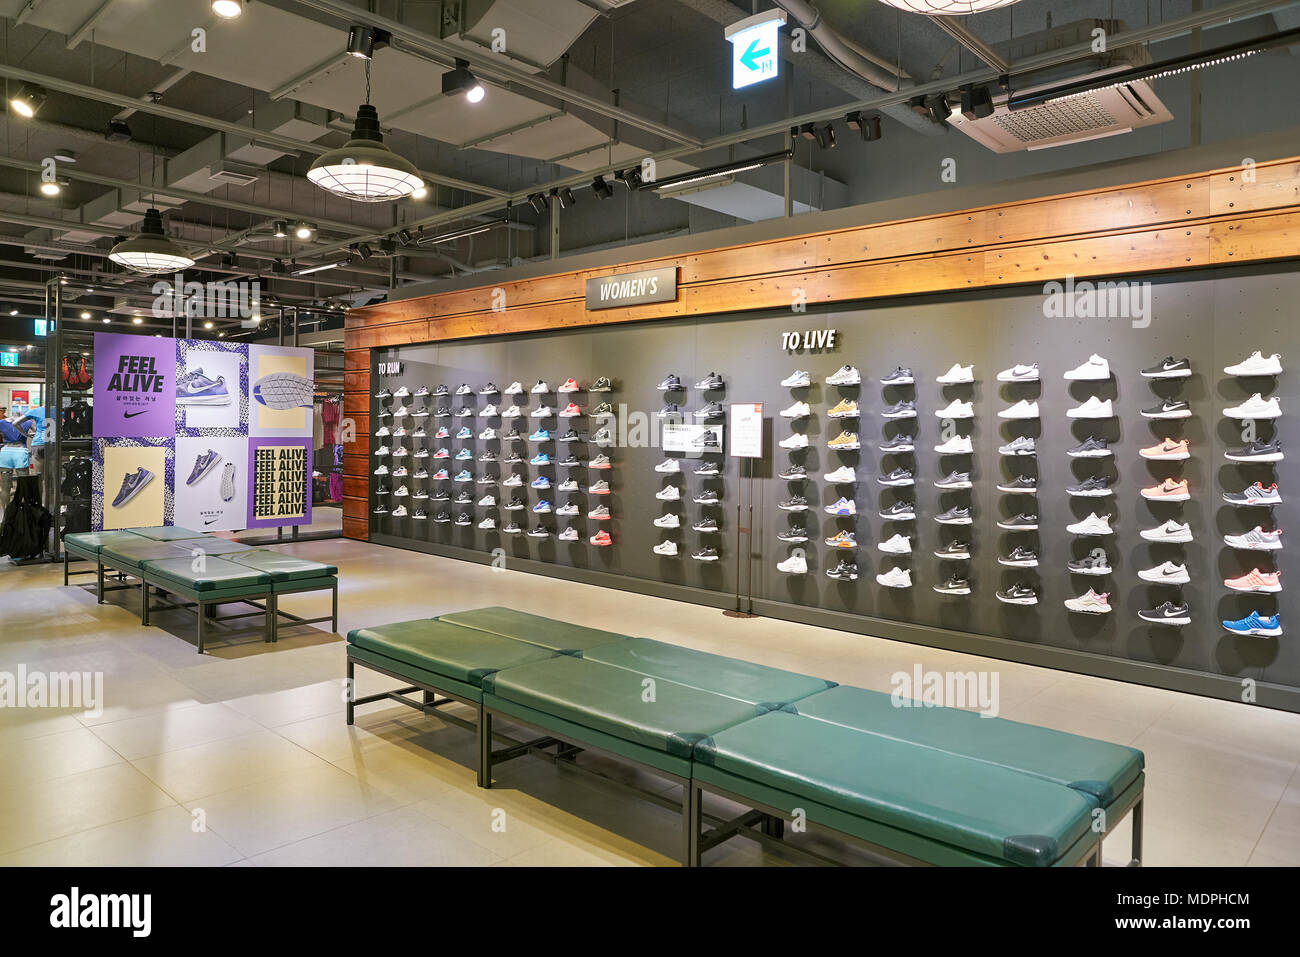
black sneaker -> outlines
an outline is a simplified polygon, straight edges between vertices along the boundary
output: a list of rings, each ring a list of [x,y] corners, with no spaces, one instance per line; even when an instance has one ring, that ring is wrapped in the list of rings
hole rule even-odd
[[[1081,482],[1066,487],[1066,493],[1073,496],[1092,497],[1102,497],[1111,495],[1112,491],[1109,487],[1107,480],[1101,477],[1093,476]]]
[[[1097,576],[1110,574],[1112,570],[1107,558],[1104,554],[1090,554],[1085,557],[1067,562],[1067,568],[1070,573],[1082,575]]]
[[[791,464],[784,470],[777,474],[782,479],[790,481],[802,481],[807,479],[807,470],[803,465]]]
[[[521,534],[523,529],[514,521],[506,523],[502,528],[501,531],[506,534]]]
[[[694,502],[698,504],[718,504],[720,500],[716,491],[710,490],[703,490],[694,498]]]
[[[501,436],[501,441],[517,441],[521,439],[521,435],[517,429],[511,429]]]
[[[472,525],[472,518],[468,513],[462,512],[456,517],[455,524],[459,526],[468,526]]]
[[[940,559],[949,560],[968,560],[970,557],[969,545],[961,541],[954,541],[934,551],[934,555]]]
[[[549,536],[549,532],[543,525],[537,525],[527,533],[529,537],[544,538]]]
[[[808,505],[806,498],[797,495],[778,503],[778,507],[787,511],[807,511]]]
[[[449,512],[444,510],[438,512],[435,516],[433,520],[436,523],[448,523],[452,520]]]
[[[702,464],[699,468],[695,469],[694,474],[703,477],[715,477],[719,475],[719,466],[715,463],[710,462]]]
[[[427,520],[428,516],[424,508],[417,508],[415,512],[413,517],[417,520]]]
[[[556,463],[556,464],[562,467],[577,467],[581,465],[580,460],[575,456],[571,454]]]
[[[680,416],[680,411],[678,405],[670,402],[665,405],[657,414],[659,418],[664,418],[672,416]]]
[[[1241,448],[1228,450],[1224,453],[1226,458],[1233,461],[1254,462],[1273,462],[1280,461],[1284,458],[1279,441],[1275,439],[1270,442],[1254,441]]]
[[[717,435],[712,431],[707,431],[699,434],[692,441],[692,446],[706,450],[716,450],[721,449]]]
[[[518,496],[514,496],[505,507],[506,510],[515,511],[523,510],[527,507],[526,502]]]
[[[706,518],[697,522],[692,526],[694,531],[706,533],[710,533],[717,532],[719,528],[717,521],[710,518]]]
[[[612,384],[610,378],[603,376],[599,376],[589,388],[587,392],[607,392],[612,391]]]
[[[450,392],[445,384],[439,384],[434,391],[429,394],[433,397],[441,397],[448,396]]]
[[[1034,530],[1038,529],[1038,520],[1037,515],[1022,513],[1011,517],[998,520],[996,524],[1000,528],[1011,530]]]
[[[387,506],[382,503],[380,503],[373,509],[373,513],[379,515],[388,514],[389,510]]]
[[[450,494],[444,490],[436,490],[431,496],[431,501],[438,502],[445,502],[450,500]]]
[[[703,547],[692,553],[692,558],[699,561],[714,562],[718,560],[718,553],[716,548],[710,547]]]
[[[523,456],[516,451],[511,451],[501,460],[502,464],[517,464],[523,461]]]
[[[935,516],[936,523],[945,524],[958,524],[967,525],[972,524],[971,511],[969,507],[953,507]]]
[[[383,495],[391,494],[392,489],[388,486],[380,485],[376,490],[376,494]]]
[[[915,402],[911,400],[903,400],[882,410],[881,415],[885,418],[912,418],[916,416]]]
[[[949,490],[958,489],[968,489],[972,487],[969,472],[964,472],[952,471],[947,475],[933,483],[936,488]]]
[[[698,419],[721,418],[724,414],[724,410],[720,403],[715,402],[711,402],[699,410],[694,412],[693,416]]]
[[[375,398],[381,400],[392,399],[392,392],[386,388],[375,394]]]
[[[879,514],[883,519],[898,521],[910,521],[915,520],[915,507],[913,503],[904,501],[898,501],[880,510]]]
[[[1108,457],[1113,453],[1108,449],[1107,440],[1089,436],[1087,439],[1067,451],[1067,456],[1085,458]]]
[[[1006,481],[997,485],[998,490],[1003,492],[1015,494],[1036,493],[1037,487],[1036,478],[1029,476],[1021,475],[1009,481]]]
[[[704,391],[716,391],[724,388],[724,381],[722,377],[715,372],[711,372],[698,382],[695,387],[699,390]]]
[[[472,503],[473,499],[471,495],[466,491],[461,491],[455,498],[454,503],[463,505]]]
[[[842,581],[853,581],[858,579],[858,569],[856,564],[846,561],[841,561],[834,569],[828,569],[826,573],[829,578]]]
[[[1187,625],[1191,623],[1189,606],[1185,604],[1176,604],[1166,601],[1152,609],[1138,611],[1139,617],[1148,622],[1176,626]]]
[[[680,378],[676,375],[668,375],[657,387],[659,391],[677,391],[682,390]]]
[[[451,411],[449,407],[445,406],[438,406],[435,412],[435,417],[451,417]]]
[[[901,434],[883,442],[879,447],[879,452],[887,454],[892,454],[910,452],[914,451],[914,436]]]
[[[960,595],[967,595],[971,594],[970,580],[954,576],[952,576],[945,581],[932,586],[934,591],[941,594]]]
[[[615,440],[607,428],[602,428],[593,433],[587,441],[599,445],[613,445]]]
[[[914,479],[913,474],[910,470],[899,468],[888,473],[877,477],[877,481],[882,485],[892,487],[910,486],[914,484]]]
[[[565,443],[577,441],[582,441],[580,434],[576,430],[570,429],[557,438],[559,442]]]
[[[1173,399],[1166,399],[1159,404],[1150,408],[1141,410],[1141,414],[1145,417],[1153,419],[1169,419],[1186,418],[1191,416],[1191,411],[1189,405],[1186,401]]]
[[[805,528],[798,526],[791,526],[790,528],[778,533],[778,539],[785,542],[798,543],[802,543],[808,541]]]
[[[1191,375],[1190,363],[1186,357],[1179,359],[1169,356],[1159,363],[1146,369],[1141,370],[1141,375],[1148,378],[1162,379],[1187,377]]]
[[[901,367],[897,367],[892,372],[880,379],[882,385],[895,385],[914,384],[914,379],[911,368]]]
[[[1037,605],[1038,598],[1035,590],[1022,582],[1017,582],[1009,588],[995,592],[998,600],[1008,604],[1027,605]]]
[[[608,402],[603,402],[590,411],[590,416],[600,416],[613,415],[613,410],[611,406]]]
[[[1017,545],[1007,556],[998,558],[999,564],[1010,567],[1019,567],[1030,568],[1038,566],[1038,557],[1032,549]]]

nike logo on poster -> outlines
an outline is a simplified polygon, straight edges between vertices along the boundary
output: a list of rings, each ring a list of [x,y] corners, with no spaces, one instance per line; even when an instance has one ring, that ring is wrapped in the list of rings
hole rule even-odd
[[[134,412],[123,412],[124,418],[129,419],[145,413],[150,410],[142,410]]]
[[[218,521],[220,520],[218,519],[215,519],[211,520],[205,520],[204,523],[205,526],[213,524]]]

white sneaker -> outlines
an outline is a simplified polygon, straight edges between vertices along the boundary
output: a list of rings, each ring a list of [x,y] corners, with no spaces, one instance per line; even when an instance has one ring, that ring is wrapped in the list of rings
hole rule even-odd
[[[391,517],[406,517],[408,513],[404,505],[398,505],[391,513]]]
[[[781,410],[779,414],[783,417],[795,419],[806,417],[810,414],[811,409],[808,403],[801,401],[796,401],[788,408]]]
[[[786,439],[779,441],[778,444],[781,448],[789,450],[807,448],[810,443],[806,434],[796,433]]]
[[[1067,532],[1078,535],[1110,535],[1114,533],[1110,525],[1109,516],[1101,517],[1095,513],[1091,513],[1088,517],[1080,521],[1067,525]]]
[[[511,405],[500,414],[504,418],[520,418],[524,416],[518,405]]]
[[[1283,370],[1280,361],[1280,355],[1275,353],[1266,359],[1258,350],[1251,354],[1248,358],[1237,364],[1225,367],[1224,372],[1231,376],[1271,376],[1281,374]]]
[[[999,372],[996,378],[1000,382],[1026,382],[1039,380],[1039,371],[1037,363],[1027,364],[1018,364],[1008,369]]]
[[[406,485],[402,485],[393,492],[394,497],[405,497],[409,496],[409,491]]]
[[[479,417],[494,417],[498,415],[497,407],[493,404],[489,404],[482,409],[479,413]]]
[[[1260,525],[1240,535],[1224,535],[1224,543],[1233,548],[1249,550],[1280,550],[1282,546],[1280,530],[1264,531]]]
[[[797,370],[779,383],[782,387],[791,388],[802,388],[810,386],[811,382],[810,375],[807,371],[801,370]]]
[[[530,394],[548,394],[550,391],[549,385],[543,380],[539,380],[530,390]]]
[[[855,470],[847,466],[841,466],[841,467],[824,475],[824,480],[829,483],[841,484],[852,483],[857,481]]]
[[[1078,381],[1096,381],[1110,378],[1110,370],[1107,360],[1096,354],[1092,354],[1086,361],[1074,369],[1067,371],[1064,375],[1065,380]]]
[[[381,464],[379,467],[374,470],[372,474],[379,476],[385,476],[389,474],[389,468],[385,465]]]
[[[518,380],[510,384],[503,392],[504,395],[514,395],[523,394],[524,390],[521,383]]]
[[[910,571],[899,567],[895,567],[886,572],[876,576],[877,583],[885,587],[898,588],[912,588],[912,582]]]
[[[936,381],[942,384],[962,384],[974,382],[973,371],[973,365],[962,366],[959,364],[954,364],[947,372],[938,376]]]
[[[878,544],[878,549],[882,552],[889,554],[910,554],[912,550],[910,538],[901,534],[896,534],[891,538]]]
[[[777,563],[777,569],[783,573],[792,574],[806,574],[808,569],[806,559],[802,554],[792,554],[785,560]]]
[[[1112,403],[1110,399],[1102,400],[1094,395],[1077,407],[1067,410],[1067,416],[1071,418],[1096,419],[1113,417]]]
[[[846,364],[826,379],[826,383],[830,385],[856,385],[861,383],[861,376],[860,371],[848,364]]]
[[[1022,399],[1010,407],[998,412],[998,417],[1006,419],[1034,419],[1039,418],[1039,409],[1037,401],[1029,401]]]
[[[553,415],[552,409],[544,404],[535,409],[531,414],[532,417],[549,417]]]
[[[489,517],[483,519],[478,525],[478,529],[491,530],[496,529],[496,523],[494,518]]]
[[[494,495],[489,494],[480,499],[477,504],[480,507],[494,507],[496,504],[496,500]]]
[[[963,454],[970,454],[974,451],[970,436],[962,436],[954,436],[946,441],[934,447],[935,452],[948,455]]]
[[[653,520],[653,525],[662,528],[680,528],[680,518],[675,514],[670,513]]]
[[[1239,419],[1272,419],[1281,416],[1279,400],[1275,395],[1266,400],[1258,393],[1256,393],[1239,405],[1224,410],[1224,417]]]
[[[503,481],[501,486],[505,487],[521,487],[523,484],[523,476],[519,473],[513,473]]]
[[[966,419],[973,418],[973,403],[954,399],[949,405],[942,409],[936,410],[935,415],[942,419]]]
[[[1079,613],[1096,614],[1107,614],[1113,609],[1108,600],[1108,594],[1104,593],[1099,595],[1090,589],[1084,595],[1074,598],[1063,601],[1068,610]]]
[[[1154,542],[1177,543],[1189,543],[1193,541],[1193,536],[1189,524],[1181,524],[1172,519],[1155,528],[1141,530],[1140,534],[1143,539]]]
[[[1139,578],[1145,581],[1168,584],[1185,584],[1191,581],[1185,565],[1167,561],[1150,569],[1139,570],[1137,574]]]
[[[676,459],[668,459],[655,466],[655,471],[661,473],[679,473],[681,470],[679,461]]]
[[[662,501],[678,501],[681,497],[681,490],[676,486],[670,485],[665,487],[655,494],[656,498]]]
[[[656,554],[663,556],[674,557],[678,555],[678,546],[676,542],[670,541],[665,541],[652,547],[652,551]]]

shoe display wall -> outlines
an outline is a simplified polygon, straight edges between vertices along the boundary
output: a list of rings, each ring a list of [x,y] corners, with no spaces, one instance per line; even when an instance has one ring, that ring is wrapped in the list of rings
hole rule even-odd
[[[735,509],[747,479],[727,454],[664,451],[659,411],[671,402],[687,427],[723,423],[731,402],[763,402],[766,458],[755,461],[753,594],[784,617],[842,625],[860,615],[864,631],[882,621],[1001,639],[1236,676],[1283,627],[1289,615],[1287,530],[1300,520],[1288,471],[1290,433],[1286,330],[1270,342],[1246,298],[1232,308],[1241,326],[1231,338],[1216,330],[1214,295],[1181,296],[1175,319],[1140,330],[1120,319],[1045,320],[1037,292],[1007,290],[996,303],[952,297],[832,313],[839,335],[829,351],[778,349],[782,317],[755,313],[670,323],[631,323],[387,350],[408,372],[384,380],[395,396],[373,406],[450,407],[450,418],[369,420],[369,472],[385,465],[391,474],[369,477],[412,492],[470,489],[469,504],[428,502],[428,515],[470,513],[471,526],[392,517],[398,503],[426,504],[390,494],[371,524],[378,540],[508,551],[506,556],[573,567],[575,575],[627,575],[640,590],[693,600],[692,588],[725,595],[736,587]],[[418,450],[445,448],[448,480],[418,477]],[[1269,678],[1300,687],[1300,661],[1270,657]],[[480,411],[488,400],[523,417],[456,419],[463,402]],[[619,392],[596,396],[549,388],[594,383],[604,375]],[[437,397],[432,390],[439,382],[470,385],[473,395]],[[1142,576],[1170,562],[1188,576]],[[484,397],[486,382],[521,387]],[[892,569],[906,571],[911,588],[895,587]],[[1255,571],[1267,587],[1241,588]],[[611,459],[612,471],[593,470],[601,454]],[[612,547],[591,541],[608,527]],[[477,527],[495,511],[496,529]],[[528,510],[506,510],[517,495]],[[491,469],[499,484],[479,487]],[[559,418],[571,404],[584,415]],[[529,392],[540,376],[549,391]],[[476,506],[491,491],[496,506]],[[451,481],[464,468],[472,481]],[[611,518],[592,516],[604,504]],[[577,541],[559,538],[571,526]]]

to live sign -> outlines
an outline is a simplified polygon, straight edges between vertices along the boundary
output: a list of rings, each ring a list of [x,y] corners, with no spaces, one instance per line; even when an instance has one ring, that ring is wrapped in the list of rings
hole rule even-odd
[[[779,72],[779,31],[786,21],[786,13],[779,9],[764,12],[738,21],[724,30],[724,36],[732,43],[733,77],[733,89],[739,89],[777,76]]]

